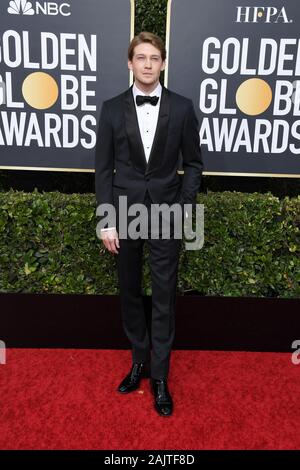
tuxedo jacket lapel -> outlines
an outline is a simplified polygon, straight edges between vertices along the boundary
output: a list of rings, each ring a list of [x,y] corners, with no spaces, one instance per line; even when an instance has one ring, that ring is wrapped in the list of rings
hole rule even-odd
[[[152,147],[147,166],[146,170],[146,174],[150,173],[161,163],[167,139],[169,118],[169,109],[170,105],[169,100],[169,92],[164,86],[162,89],[161,101],[157,125]]]
[[[164,86],[162,89],[161,101],[156,130],[150,155],[147,163],[141,136],[140,134],[138,122],[132,90],[131,86],[125,93],[125,102],[124,113],[126,130],[130,151],[131,160],[136,169],[144,173],[145,175],[151,173],[160,162],[163,154],[167,138],[169,117],[169,91]]]
[[[132,85],[125,93],[125,106],[124,110],[125,118],[125,124],[129,146],[130,154],[131,159],[134,166],[140,171],[145,172],[147,164],[142,141],[139,129],[138,121],[136,112],[132,90]]]

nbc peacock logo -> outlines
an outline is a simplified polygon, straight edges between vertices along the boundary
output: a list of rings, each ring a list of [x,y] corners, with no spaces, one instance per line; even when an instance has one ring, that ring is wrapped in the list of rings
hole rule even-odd
[[[8,13],[18,15],[18,14],[29,15],[34,15],[35,13],[34,9],[32,8],[32,4],[30,1],[24,0],[10,0],[8,10],[7,8]]]

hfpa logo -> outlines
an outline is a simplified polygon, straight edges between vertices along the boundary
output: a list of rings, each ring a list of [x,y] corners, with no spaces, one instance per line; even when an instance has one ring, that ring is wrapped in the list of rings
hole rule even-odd
[[[27,0],[10,0],[9,5],[7,10],[9,14],[20,15],[37,15],[41,14],[46,15],[55,15],[70,16],[71,12],[67,10],[70,9],[70,4],[66,3],[58,4],[55,2],[35,2],[35,7],[31,2]]]
[[[292,23],[293,20],[288,19],[285,7],[278,9],[275,7],[263,7],[241,6],[237,6],[237,13],[236,22],[239,23]]]

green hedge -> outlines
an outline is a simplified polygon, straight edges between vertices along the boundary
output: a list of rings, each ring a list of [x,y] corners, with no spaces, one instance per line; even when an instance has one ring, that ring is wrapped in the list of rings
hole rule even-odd
[[[299,238],[300,216],[300,197],[280,200],[270,194],[222,193],[199,194],[198,202],[205,205],[205,240],[203,248],[197,251],[181,251],[178,287],[178,294],[197,292],[203,295],[274,297],[300,297],[300,243]],[[95,198],[93,194],[78,194],[66,195],[58,192],[48,193],[11,191],[0,194],[0,292],[107,294],[118,294],[115,257],[105,250],[102,243],[96,236]],[[143,291],[146,295],[152,293],[148,261],[148,251],[146,246],[145,253]]]
[[[135,35],[142,31],[149,31],[159,35],[163,39],[165,39],[166,22],[167,6],[167,0],[135,0]]]

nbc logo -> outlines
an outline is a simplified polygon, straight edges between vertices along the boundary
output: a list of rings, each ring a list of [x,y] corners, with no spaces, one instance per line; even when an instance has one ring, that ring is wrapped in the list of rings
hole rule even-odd
[[[9,14],[20,15],[20,14],[25,15],[55,15],[70,16],[71,14],[70,10],[71,6],[67,3],[58,4],[55,2],[41,2],[35,1],[33,5],[30,1],[26,0],[10,0],[9,5],[7,11]]]
[[[34,15],[35,13],[32,7],[32,3],[26,0],[12,0],[9,2],[8,13],[13,14],[15,14]]]

